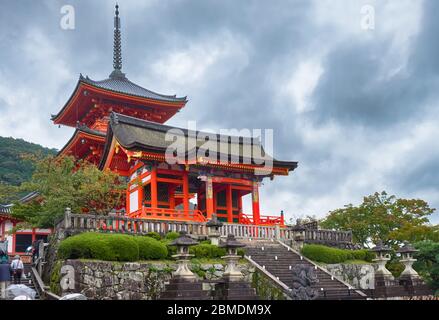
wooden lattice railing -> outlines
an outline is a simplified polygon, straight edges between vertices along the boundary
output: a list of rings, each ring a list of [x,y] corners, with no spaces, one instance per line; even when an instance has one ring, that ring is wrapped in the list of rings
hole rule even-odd
[[[181,221],[185,221],[206,222],[206,219],[200,210],[186,210],[174,209],[160,208],[142,207],[142,209],[133,213],[129,215],[132,218],[141,218],[155,220],[164,220]]]

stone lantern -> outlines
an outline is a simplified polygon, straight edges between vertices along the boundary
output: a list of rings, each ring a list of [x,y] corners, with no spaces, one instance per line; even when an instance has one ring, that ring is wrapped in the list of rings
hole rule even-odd
[[[173,273],[173,277],[183,280],[188,281],[195,281],[196,277],[194,273],[189,269],[188,264],[190,259],[193,255],[189,253],[189,247],[198,244],[198,242],[194,240],[189,236],[188,236],[186,231],[181,231],[179,237],[173,241],[170,245],[177,247],[177,254],[173,255],[172,257],[177,259],[178,264],[177,266],[177,270]]]
[[[303,245],[305,241],[305,233],[306,229],[302,224],[300,219],[296,219],[296,225],[290,228],[293,232],[293,241],[292,245],[295,249],[300,251],[303,247]]]
[[[418,260],[413,258],[413,254],[418,251],[413,246],[406,242],[405,242],[403,247],[400,248],[397,252],[401,254],[401,257],[400,262],[404,264],[405,268],[402,273],[401,272],[400,278],[405,279],[418,279],[420,278],[418,273],[412,268],[413,263],[417,261]]]
[[[384,245],[383,245],[382,241],[379,241],[375,247],[370,250],[375,253],[376,257],[376,258],[372,260],[377,263],[378,267],[378,268],[375,273],[376,277],[381,277],[387,280],[393,280],[394,278],[390,271],[386,269],[386,264],[391,258],[389,253],[391,250],[390,248]]]
[[[219,245],[227,250],[227,255],[222,257],[222,258],[226,260],[227,264],[223,277],[229,281],[242,281],[243,277],[241,271],[237,267],[238,262],[240,257],[237,253],[238,248],[245,247],[245,245],[241,243],[236,240],[234,234],[229,234],[225,242],[224,242]]]
[[[211,220],[209,220],[206,224],[206,225],[208,229],[208,236],[211,241],[212,246],[213,245],[219,245],[219,238],[221,234],[220,232],[220,228],[223,224],[222,222],[217,219],[217,214],[213,212]]]

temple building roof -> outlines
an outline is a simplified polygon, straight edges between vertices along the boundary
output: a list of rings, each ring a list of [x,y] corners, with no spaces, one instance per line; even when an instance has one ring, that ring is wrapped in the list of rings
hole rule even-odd
[[[0,204],[0,214],[10,214],[11,212],[11,210],[12,204],[8,205],[4,205]]]
[[[113,138],[125,149],[131,151],[139,151],[152,152],[164,154],[168,147],[174,147],[181,143],[178,147],[186,151],[185,154],[188,158],[201,154],[205,151],[216,152],[218,157],[222,156],[221,152],[227,151],[227,158],[221,158],[252,165],[263,164],[263,161],[273,161],[273,166],[284,168],[290,171],[294,170],[297,166],[297,162],[281,161],[277,160],[266,154],[262,145],[259,140],[250,138],[215,134],[198,131],[194,133],[194,137],[199,137],[194,140],[195,146],[187,151],[184,144],[188,143],[189,131],[186,129],[170,126],[131,117],[116,113],[112,113],[110,117],[109,127],[103,159],[104,162],[110,150]],[[175,142],[171,139],[167,139],[166,135],[170,132],[182,138]],[[207,146],[205,136],[213,137],[216,142],[209,142]],[[100,166],[103,167],[102,161]]]
[[[124,76],[120,77],[111,77],[107,79],[99,81],[92,80],[87,76],[83,77],[81,73],[79,80],[90,85],[107,90],[118,93],[126,94],[139,97],[157,100],[173,102],[187,102],[186,97],[176,97],[176,95],[165,95],[157,93],[142,87],[134,83],[129,80]]]

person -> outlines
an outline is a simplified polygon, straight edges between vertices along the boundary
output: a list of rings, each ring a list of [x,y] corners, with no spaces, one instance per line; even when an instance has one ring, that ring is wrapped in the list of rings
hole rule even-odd
[[[13,275],[14,280],[14,284],[21,284],[21,279],[23,272],[24,266],[20,256],[18,255],[17,254],[14,258],[14,259],[11,264],[11,268]]]
[[[10,280],[10,272],[9,259],[7,254],[2,250],[0,250],[0,299],[5,299],[6,297],[6,289],[7,285]]]

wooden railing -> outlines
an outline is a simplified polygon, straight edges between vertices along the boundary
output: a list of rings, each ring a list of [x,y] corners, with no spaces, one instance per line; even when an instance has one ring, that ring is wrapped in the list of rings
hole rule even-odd
[[[134,214],[137,216],[131,216],[134,217],[151,219],[160,220],[185,221],[206,222],[206,219],[200,210],[187,210],[173,209],[161,208],[141,207],[143,208]]]
[[[261,215],[257,224],[257,225],[266,226],[272,226],[279,225],[283,227],[285,226],[284,219],[283,215],[279,216],[271,216]],[[255,224],[255,222],[253,216],[250,216],[244,213],[240,213],[239,216],[239,224],[251,225]]]

